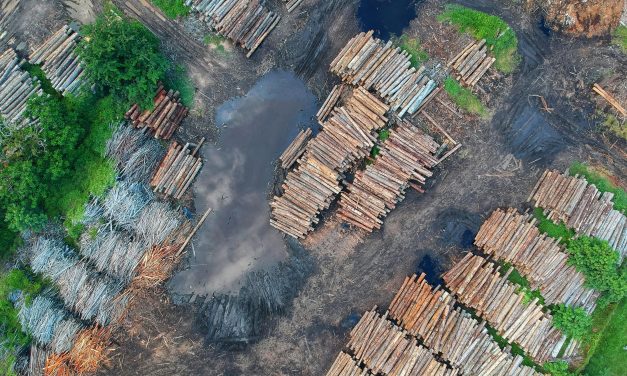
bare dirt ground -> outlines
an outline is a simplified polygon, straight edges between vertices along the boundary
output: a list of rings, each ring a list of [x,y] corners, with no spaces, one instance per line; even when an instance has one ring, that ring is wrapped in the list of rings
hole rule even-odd
[[[491,119],[483,120],[468,116],[460,120],[442,105],[432,101],[430,112],[464,147],[443,164],[426,186],[426,193],[408,192],[406,200],[386,218],[383,230],[368,235],[342,227],[329,212],[324,223],[302,243],[310,251],[316,266],[286,313],[268,323],[268,334],[252,345],[226,347],[204,342],[203,327],[191,306],[174,306],[163,290],[151,291],[136,301],[122,330],[116,333],[111,363],[99,373],[105,375],[319,375],[324,373],[344,344],[346,335],[361,313],[375,305],[386,307],[405,275],[426,270],[425,255],[441,270],[462,255],[484,217],[499,206],[522,206],[543,168],[548,166],[563,170],[575,159],[602,165],[624,180],[627,169],[624,152],[626,146],[597,128],[591,116],[595,109],[589,86],[610,73],[626,76],[627,60],[604,39],[579,40],[544,34],[536,18],[525,16],[522,10],[511,2],[504,6],[497,1],[471,1],[467,5],[496,14],[506,19],[517,33],[523,58],[519,72],[505,77],[493,72],[483,82],[479,90],[481,98],[493,112]],[[161,40],[168,55],[188,68],[197,91],[196,104],[179,137],[189,140],[216,134],[213,119],[215,108],[231,97],[244,94],[261,75],[274,68],[291,69],[301,75],[315,94],[323,99],[337,79],[327,72],[329,63],[339,50],[359,29],[355,14],[357,1],[305,0],[294,14],[284,14],[281,23],[249,61],[234,47],[222,53],[203,45],[202,38],[205,32],[199,24],[176,22],[163,18],[144,0],[114,1],[127,14],[146,24]],[[444,1],[426,0],[418,6],[418,17],[406,31],[411,35],[420,37],[435,62],[452,56],[467,42],[466,38],[434,20]],[[282,1],[273,0],[269,5],[282,11]],[[544,97],[548,105],[544,107],[538,96]]]

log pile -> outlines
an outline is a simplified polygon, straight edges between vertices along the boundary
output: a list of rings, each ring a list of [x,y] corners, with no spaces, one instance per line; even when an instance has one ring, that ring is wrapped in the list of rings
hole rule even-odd
[[[125,117],[137,128],[142,129],[146,128],[152,132],[155,138],[169,140],[188,113],[188,108],[181,104],[179,92],[171,90],[166,91],[161,84],[154,99],[154,110],[147,110],[142,112],[136,103],[126,112]]]
[[[80,35],[67,25],[56,32],[39,47],[30,54],[30,64],[40,65],[55,90],[63,94],[72,93],[76,93],[80,87],[82,79],[84,73],[82,64],[79,57],[75,52]]]
[[[212,28],[222,35],[232,40],[247,51],[247,57],[251,56],[263,41],[277,25],[280,19],[280,16],[264,7],[259,0],[186,0],[185,3],[195,11],[201,14],[201,18]]]
[[[316,116],[319,122],[323,122],[327,120],[328,117],[337,104],[340,99],[349,88],[345,85],[341,84],[335,86],[330,93],[321,107]]]
[[[445,363],[440,363],[428,349],[419,345],[415,339],[408,337],[404,331],[387,319],[387,313],[381,317],[374,309],[365,313],[359,322],[350,333],[350,337],[347,347],[354,355],[357,360],[364,363],[367,368],[374,374],[393,375],[457,375],[459,371],[447,367]]]
[[[34,94],[40,95],[42,91],[38,80],[30,77],[29,73],[20,69],[20,60],[13,49],[8,49],[0,55],[0,116],[6,123],[14,123],[18,121],[25,110],[28,99]]]
[[[424,65],[417,69],[412,67],[408,53],[393,45],[391,41],[386,43],[376,38],[372,38],[373,31],[359,34],[350,40],[331,64],[331,71],[339,75],[344,82],[361,86],[368,90],[374,90],[378,96],[387,101],[399,117],[403,117],[406,113],[413,114],[419,110],[431,92],[436,88],[437,84],[426,74]]]
[[[455,299],[447,292],[438,287],[434,288],[428,284],[424,273],[420,276],[407,277],[390,304],[390,317],[394,320],[412,335],[420,339],[433,353],[438,354],[465,375],[477,375],[481,374],[500,375],[540,375],[533,369],[521,364],[523,359],[519,356],[513,357],[508,349],[502,350],[488,332],[484,322],[480,323],[467,312],[456,306]]]
[[[562,250],[558,240],[548,237],[540,232],[536,226],[536,220],[529,215],[519,214],[516,209],[510,209],[506,211],[498,209],[484,222],[475,238],[475,245],[497,260],[514,265],[518,271],[527,278],[533,290],[540,290],[547,304],[556,304],[563,303],[570,306],[582,307],[589,313],[593,312],[598,294],[592,289],[585,287],[585,277],[572,266],[568,264],[568,254]]]
[[[360,367],[358,363],[348,354],[342,350],[326,374],[326,376],[363,376],[372,375],[369,369]]]
[[[308,142],[312,135],[312,131],[309,127],[305,130],[301,130],[297,136],[279,158],[279,160],[283,169],[289,169],[304,152]]]
[[[289,13],[290,12],[291,12],[297,8],[303,0],[283,0]]]
[[[606,91],[599,85],[596,82],[593,86],[593,91],[599,95],[603,98],[619,112],[623,117],[627,117],[627,110],[610,94]]]
[[[383,217],[396,206],[397,202],[404,200],[404,192],[410,185],[418,189],[433,173],[429,170],[436,164],[437,160],[434,155],[439,146],[432,138],[410,123],[402,120],[395,128],[390,130],[390,137],[382,144],[379,154],[373,163],[364,170],[357,172],[353,181],[341,195],[338,216],[344,221],[370,232],[381,227]]]
[[[538,298],[534,298],[531,302],[524,303],[525,295],[521,292],[517,292],[517,286],[507,280],[512,268],[504,275],[500,274],[494,264],[481,257],[470,253],[443,275],[447,287],[456,295],[460,302],[476,310],[477,314],[488,321],[497,331],[501,336],[520,345],[530,357],[540,364],[555,358],[567,337],[553,327],[551,315],[542,311],[542,307],[538,302]]]
[[[202,159],[197,154],[201,143],[192,149],[190,144],[181,145],[176,142],[172,142],[165,156],[159,165],[152,178],[150,184],[155,192],[159,192],[179,200],[187,190],[199,172],[202,166]]]
[[[613,193],[599,191],[596,186],[587,182],[585,178],[577,176],[571,176],[554,171],[546,170],[534,188],[528,200],[538,207],[544,209],[549,219],[558,222],[562,221],[568,227],[574,229],[578,235],[592,236],[608,241],[611,247],[618,251],[622,261],[627,253],[627,218],[619,211],[613,209]]]
[[[330,118],[322,124],[322,130],[308,142],[304,154],[298,161],[298,167],[289,172],[282,186],[284,193],[280,196],[275,196],[271,203],[271,223],[275,228],[297,238],[302,238],[313,229],[313,224],[317,223],[319,213],[328,208],[333,199],[341,190],[340,182],[343,178],[343,173],[357,161],[368,156],[377,139],[375,132],[382,128],[387,122],[386,114],[389,108],[375,97],[362,88],[356,88],[346,100],[343,106],[335,108]]]
[[[457,79],[461,82],[470,87],[474,86],[493,64],[496,59],[488,54],[488,50],[485,39],[480,40],[482,41],[473,41],[467,46],[446,65],[451,67]]]

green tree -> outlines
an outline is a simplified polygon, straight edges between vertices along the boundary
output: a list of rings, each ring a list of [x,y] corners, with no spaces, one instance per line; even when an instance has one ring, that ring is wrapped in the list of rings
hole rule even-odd
[[[112,94],[129,104],[137,103],[144,108],[152,107],[152,100],[157,89],[158,81],[162,79],[168,67],[168,62],[159,52],[159,40],[145,27],[137,21],[129,21],[113,11],[103,13],[94,23],[83,27],[82,31],[85,36],[81,41],[78,52],[84,62],[86,75],[105,95]]]
[[[561,303],[552,309],[553,325],[565,334],[570,337],[580,340],[591,330],[592,323],[592,319],[582,307],[569,307]]]

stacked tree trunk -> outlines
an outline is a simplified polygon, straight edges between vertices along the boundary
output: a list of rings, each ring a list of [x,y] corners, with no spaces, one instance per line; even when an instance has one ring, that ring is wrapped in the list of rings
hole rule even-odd
[[[159,165],[152,178],[150,184],[155,192],[159,192],[179,200],[187,190],[199,172],[202,166],[202,159],[196,155],[201,144],[192,149],[189,143],[181,145],[174,141],[171,144],[165,156]]]
[[[334,198],[341,190],[340,182],[343,178],[342,174],[356,162],[368,155],[376,140],[375,132],[382,128],[387,122],[386,114],[389,108],[362,88],[356,88],[343,106],[336,108],[328,121],[322,123],[322,130],[308,142],[304,154],[298,161],[298,167],[289,172],[282,186],[284,194],[280,196],[275,196],[271,203],[271,224],[277,229],[297,238],[302,238],[313,229],[313,224],[318,222],[318,216],[321,211],[327,209]]]
[[[38,80],[30,77],[29,73],[20,69],[21,63],[14,50],[9,49],[0,55],[0,117],[7,123],[11,123],[18,122],[25,110],[28,99],[34,94],[40,95],[42,91]]]
[[[372,375],[369,369],[360,367],[358,363],[348,354],[342,350],[326,374],[326,376],[363,376]]]
[[[538,304],[538,298],[534,298],[531,302],[524,303],[525,295],[521,292],[517,292],[517,287],[506,278],[513,269],[509,269],[505,275],[501,275],[494,264],[481,257],[469,253],[443,276],[446,286],[456,295],[460,302],[476,310],[478,315],[484,318],[505,338],[520,345],[534,360],[541,364],[557,356],[566,338],[563,334],[552,325],[552,318],[549,314],[542,311],[542,306]]]
[[[170,90],[166,91],[161,84],[154,99],[154,109],[142,111],[136,103],[126,112],[125,117],[132,122],[135,127],[141,129],[147,128],[153,133],[155,138],[168,140],[178,128],[188,113],[188,109],[180,103],[180,96],[178,91]]]
[[[330,93],[321,107],[316,116],[319,122],[323,122],[327,120],[328,117],[331,113],[342,96],[349,88],[345,85],[341,84],[335,86]]]
[[[347,347],[354,355],[357,360],[364,363],[373,374],[394,375],[458,375],[458,370],[448,368],[446,364],[438,362],[427,348],[419,345],[415,339],[408,337],[404,331],[387,319],[387,313],[381,317],[374,309],[365,314],[351,332]]]
[[[540,233],[536,225],[536,221],[529,215],[520,215],[516,209],[510,209],[506,211],[499,209],[493,212],[480,229],[475,238],[475,244],[497,260],[514,265],[518,271],[529,280],[531,288],[540,290],[547,304],[556,304],[563,303],[570,306],[582,307],[589,313],[593,311],[598,294],[592,289],[585,287],[585,277],[572,266],[568,264],[568,255],[559,245],[559,241]]]
[[[353,181],[341,195],[338,216],[344,221],[370,232],[381,227],[383,218],[404,198],[404,192],[410,185],[419,188],[433,173],[429,170],[438,162],[434,155],[439,146],[432,138],[410,123],[402,120],[395,129],[391,129],[389,138],[382,144],[379,154],[373,163],[364,170],[357,172]]]
[[[447,66],[450,66],[458,80],[468,86],[474,86],[493,64],[496,59],[488,54],[488,50],[485,39],[480,40],[482,41],[473,41],[448,63]]]
[[[264,7],[259,0],[186,0],[186,5],[191,6],[193,10],[201,14],[203,19],[207,22],[209,26],[222,35],[232,40],[247,51],[247,57],[251,56],[263,41],[276,26],[280,20],[280,16]]]
[[[289,12],[291,12],[297,8],[303,0],[282,0],[287,4],[285,4],[288,11]]]
[[[428,284],[423,273],[420,277],[415,276],[406,278],[402,286],[395,296],[390,305],[390,317],[394,320],[412,335],[420,339],[434,354],[438,354],[465,375],[539,375],[534,369],[521,364],[523,359],[519,356],[513,357],[508,349],[502,350],[488,332],[484,322],[480,323],[467,312],[456,306],[456,301],[450,294],[439,287],[434,288]]]
[[[51,82],[54,89],[63,94],[72,93],[76,93],[80,86],[84,71],[79,57],[75,52],[79,39],[79,35],[73,29],[66,25],[55,33],[39,47],[30,54],[30,63],[40,65],[46,76]]]
[[[577,234],[596,237],[608,241],[611,247],[618,251],[621,256],[621,262],[627,253],[627,218],[620,211],[614,210],[612,201],[614,194],[610,192],[600,192],[594,184],[589,184],[583,177],[571,176],[554,171],[546,170],[536,185],[527,201],[533,201],[536,206],[544,209],[549,219],[559,222],[563,221],[567,227],[574,229]]]
[[[407,113],[412,114],[419,110],[429,95],[438,86],[425,72],[424,65],[418,69],[411,67],[409,54],[397,47],[393,47],[392,41],[385,43],[379,39],[372,37],[374,31],[364,32],[351,39],[331,64],[331,71],[339,75],[344,81],[353,85],[359,85],[368,90],[374,90],[379,96],[387,101],[400,118]]]
[[[304,152],[308,142],[312,134],[312,131],[309,127],[305,130],[301,130],[297,136],[279,158],[279,160],[283,169],[289,169]]]

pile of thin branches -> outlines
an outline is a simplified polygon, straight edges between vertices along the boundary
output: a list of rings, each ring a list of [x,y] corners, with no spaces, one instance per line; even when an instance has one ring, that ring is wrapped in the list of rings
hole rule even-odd
[[[72,376],[76,374],[72,370],[68,364],[69,355],[66,353],[62,354],[51,354],[46,358],[44,370],[44,376]]]
[[[166,203],[155,201],[146,207],[138,217],[135,228],[137,235],[143,238],[145,243],[150,247],[162,243],[173,234],[173,232],[183,224],[183,217],[178,212],[174,210]]]
[[[105,328],[98,326],[94,326],[79,333],[73,347],[69,353],[69,364],[80,374],[90,373],[95,372],[101,365],[110,363],[108,345],[112,332],[110,328]]]
[[[142,183],[130,183],[126,181],[121,181],[110,190],[103,201],[104,213],[116,222],[116,224],[128,230],[132,230],[139,214],[150,202],[154,200],[154,196],[148,186]]]
[[[114,161],[118,171],[121,171],[121,176],[128,181],[147,182],[150,178],[159,161],[160,161],[165,153],[163,146],[144,132],[138,132],[130,127],[127,123],[122,123],[114,133],[107,145],[106,155]]]
[[[168,245],[155,245],[147,252],[144,255],[136,270],[136,275],[132,282],[132,289],[140,290],[153,288],[159,285],[169,278],[174,268],[178,263],[181,256],[179,252],[181,245],[177,243]]]
[[[75,312],[84,320],[96,320],[99,324],[104,325],[116,320],[123,314],[128,303],[128,296],[121,294],[124,285],[94,271],[60,240],[39,237],[32,240],[27,250],[33,272],[40,273],[49,278],[57,285],[60,294],[67,308]]]

